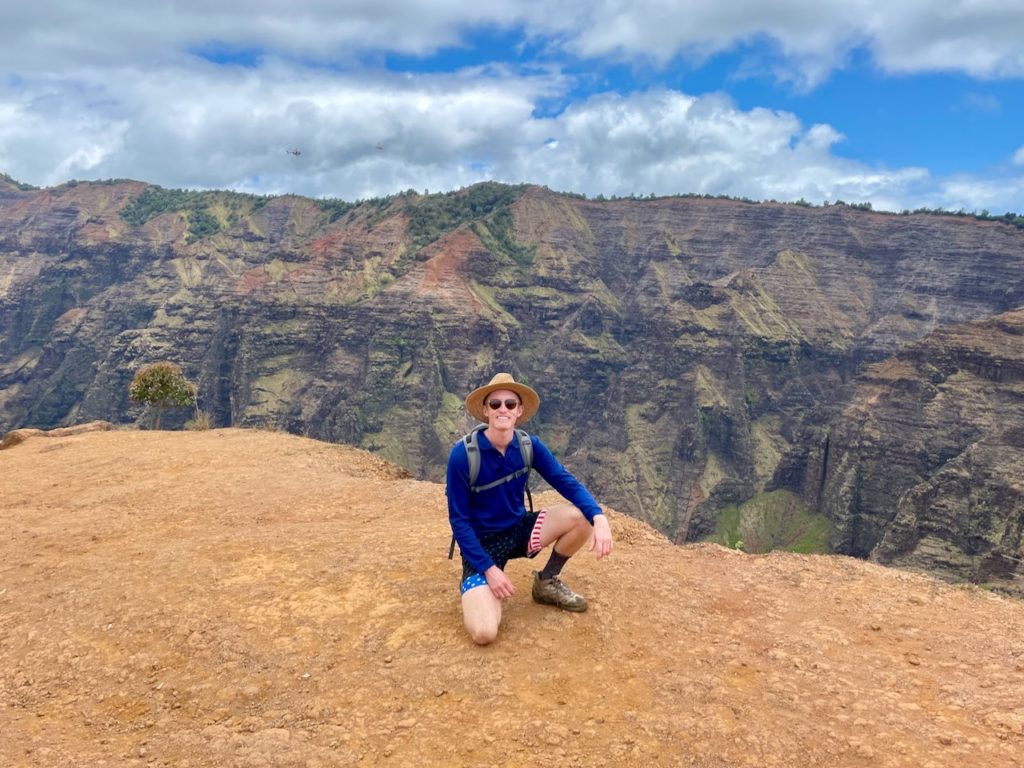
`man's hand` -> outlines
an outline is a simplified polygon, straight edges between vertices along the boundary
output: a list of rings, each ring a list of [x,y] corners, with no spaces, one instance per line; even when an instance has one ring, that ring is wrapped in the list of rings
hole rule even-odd
[[[612,535],[610,530],[610,526],[605,515],[601,514],[594,517],[593,532],[589,549],[596,552],[596,557],[599,560],[611,553],[613,546]]]
[[[504,600],[512,597],[516,590],[512,582],[502,570],[497,565],[493,565],[485,571],[484,576],[493,595],[500,600]]]

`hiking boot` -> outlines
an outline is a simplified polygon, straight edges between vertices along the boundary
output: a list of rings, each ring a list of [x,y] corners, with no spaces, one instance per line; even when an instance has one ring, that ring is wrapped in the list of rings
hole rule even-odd
[[[534,571],[532,595],[534,601],[542,604],[555,605],[564,610],[576,612],[582,612],[587,610],[587,601],[583,596],[574,592],[557,576],[547,579],[541,579],[539,572]]]

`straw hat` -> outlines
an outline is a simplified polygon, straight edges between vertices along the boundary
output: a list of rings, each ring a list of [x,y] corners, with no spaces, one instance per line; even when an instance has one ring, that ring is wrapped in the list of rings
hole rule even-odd
[[[524,423],[536,414],[540,403],[539,395],[529,386],[516,382],[510,373],[497,373],[487,385],[477,388],[466,397],[465,404],[467,409],[472,416],[481,422],[488,422],[486,401],[491,393],[498,390],[508,390],[517,394],[521,401],[523,409],[523,415],[519,418],[517,423]]]

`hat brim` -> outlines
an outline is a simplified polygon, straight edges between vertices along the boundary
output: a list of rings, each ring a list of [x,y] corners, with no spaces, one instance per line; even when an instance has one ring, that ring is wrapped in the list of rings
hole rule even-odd
[[[529,386],[516,382],[492,383],[478,388],[469,394],[465,401],[467,411],[477,420],[484,423],[488,422],[486,400],[491,393],[500,390],[507,390],[516,393],[522,403],[523,413],[516,423],[521,424],[530,420],[538,412],[540,401],[539,395]]]

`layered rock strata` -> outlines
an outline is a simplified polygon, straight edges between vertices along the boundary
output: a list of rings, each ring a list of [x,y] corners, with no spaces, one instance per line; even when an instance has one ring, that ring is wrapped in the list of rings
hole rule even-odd
[[[934,215],[886,215],[840,205],[822,208],[701,198],[589,201],[535,187],[480,186],[443,196],[402,195],[352,206],[292,197],[264,198],[218,193],[170,195],[138,182],[67,185],[42,191],[0,187],[0,429],[57,427],[99,419],[120,423],[144,418],[126,394],[137,367],[156,360],[174,360],[199,387],[199,405],[218,426],[266,426],[369,448],[424,478],[440,479],[449,446],[469,425],[461,405],[463,394],[503,369],[536,386],[544,398],[535,428],[597,495],[682,542],[709,534],[722,509],[776,487],[797,489],[835,519],[837,549],[862,556],[873,552],[887,530],[847,524],[839,488],[854,482],[860,494],[896,492],[823,470],[822,434],[844,434],[844,414],[878,375],[872,367],[947,327],[998,316],[1024,305],[1024,232],[1004,223]],[[931,447],[944,422],[936,419],[915,434]]]
[[[805,475],[804,496],[835,521],[834,546],[839,551],[939,574],[947,578],[986,583],[1024,595],[1024,568],[1021,563],[1024,516],[1024,309],[982,321],[940,329],[890,360],[870,366],[859,379],[850,405],[828,430],[823,430]]]

